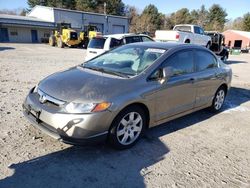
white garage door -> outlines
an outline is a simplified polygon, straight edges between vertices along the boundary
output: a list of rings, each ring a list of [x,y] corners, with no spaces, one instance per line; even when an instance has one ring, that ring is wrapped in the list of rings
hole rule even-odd
[[[118,34],[126,32],[125,31],[125,27],[122,25],[113,25],[112,28],[112,33],[114,34]]]

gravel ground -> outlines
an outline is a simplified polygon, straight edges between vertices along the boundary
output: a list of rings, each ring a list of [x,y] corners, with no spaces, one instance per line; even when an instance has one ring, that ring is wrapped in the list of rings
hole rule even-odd
[[[117,151],[104,144],[93,146],[76,147],[60,143],[32,127],[28,121],[23,117],[21,105],[30,88],[43,78],[52,73],[82,63],[86,52],[82,49],[60,49],[41,44],[8,44],[0,43],[0,50],[0,170],[0,188],[51,187],[67,188],[72,187],[194,187],[250,187],[250,54],[243,54],[239,56],[231,56],[228,62],[233,70],[233,80],[231,89],[222,112],[215,115],[203,110],[186,116],[149,130],[146,136],[133,148],[123,151]]]

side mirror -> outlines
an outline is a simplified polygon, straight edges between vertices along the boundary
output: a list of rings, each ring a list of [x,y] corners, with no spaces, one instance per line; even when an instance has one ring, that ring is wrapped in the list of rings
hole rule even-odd
[[[170,77],[174,75],[173,68],[171,67],[164,67],[162,70],[162,80],[163,82],[167,81]]]

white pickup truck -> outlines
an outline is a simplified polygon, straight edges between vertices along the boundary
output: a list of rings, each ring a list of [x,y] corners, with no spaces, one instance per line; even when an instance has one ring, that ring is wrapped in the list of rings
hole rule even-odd
[[[196,44],[204,46],[208,48],[210,48],[211,44],[211,37],[206,35],[205,35],[204,31],[200,26],[187,24],[183,24],[179,25],[176,25],[171,31],[165,30],[156,30],[155,35],[155,40],[158,41],[166,42],[167,41],[172,41],[181,43],[185,43]]]

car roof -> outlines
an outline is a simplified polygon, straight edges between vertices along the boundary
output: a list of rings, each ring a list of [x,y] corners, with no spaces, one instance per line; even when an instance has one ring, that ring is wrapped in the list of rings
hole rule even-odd
[[[139,42],[135,43],[126,44],[129,45],[138,46],[154,48],[158,48],[167,50],[175,48],[189,49],[192,48],[205,49],[206,51],[206,48],[202,46],[193,44],[180,43],[168,42]]]
[[[111,37],[117,39],[122,39],[123,37],[130,36],[147,36],[148,38],[148,35],[142,34],[127,33],[122,33],[124,34],[115,34],[105,35],[102,37]]]

